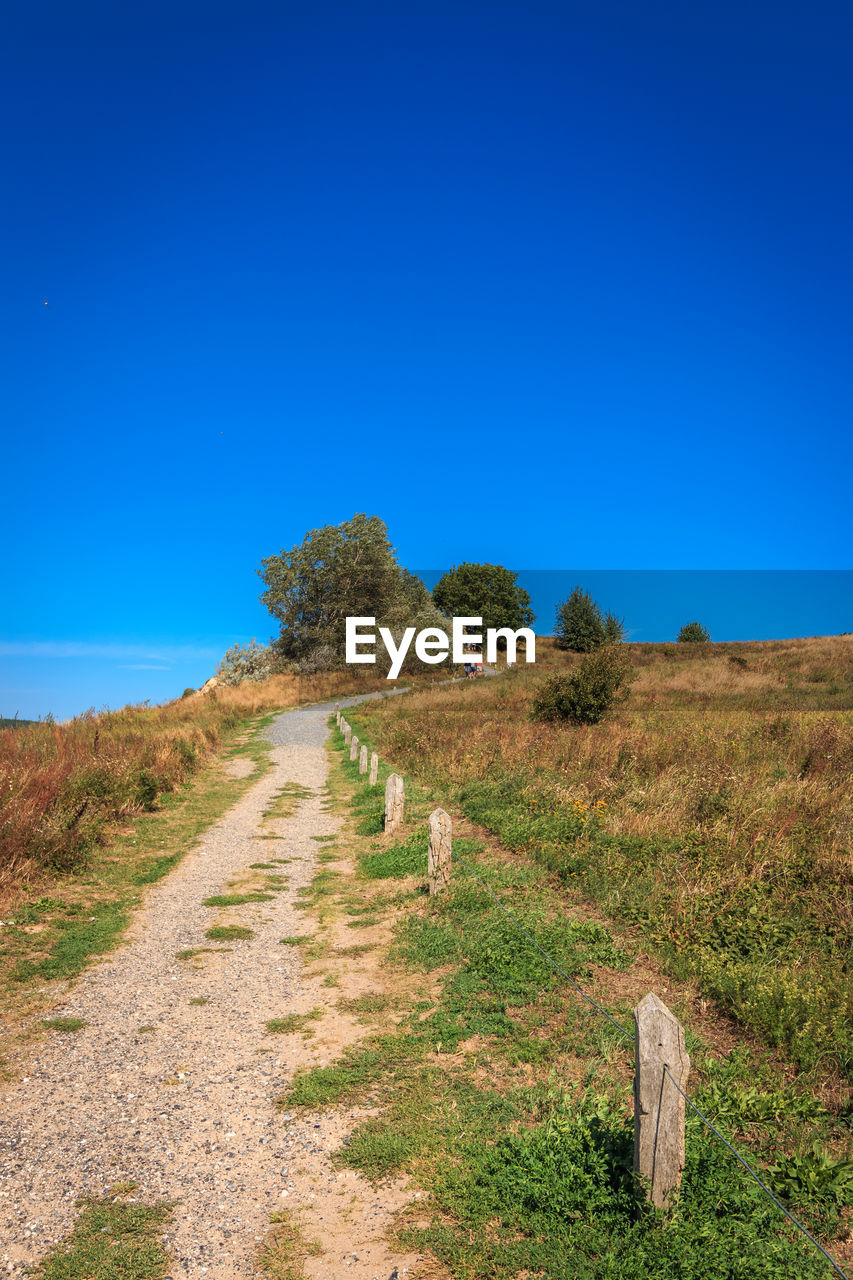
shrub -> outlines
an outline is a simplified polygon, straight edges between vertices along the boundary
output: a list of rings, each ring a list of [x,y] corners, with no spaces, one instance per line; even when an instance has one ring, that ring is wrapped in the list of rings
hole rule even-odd
[[[186,687],[181,695],[182,699],[186,698],[192,695],[196,692],[196,689],[192,687]]]
[[[576,670],[570,673],[556,675],[545,682],[533,704],[532,715],[535,720],[568,720],[574,723],[598,723],[617,701],[627,696],[626,686],[635,676],[629,659],[621,645],[606,645],[584,658]]]
[[[293,671],[299,675],[309,675],[333,669],[339,665],[339,657],[333,646],[328,644],[320,644],[307,652],[303,657],[292,664]]]
[[[227,651],[217,667],[217,676],[224,684],[237,685],[246,680],[259,681],[268,679],[273,671],[274,655],[271,649],[261,645],[253,638],[246,646],[234,645]]]
[[[677,639],[679,643],[708,643],[711,639],[709,631],[699,622],[694,621],[684,625],[679,632]]]

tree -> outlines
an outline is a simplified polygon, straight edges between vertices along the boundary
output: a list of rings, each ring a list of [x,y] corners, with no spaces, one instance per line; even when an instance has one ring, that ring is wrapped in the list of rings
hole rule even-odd
[[[531,625],[535,619],[528,592],[517,583],[517,574],[500,565],[463,563],[446,572],[433,589],[432,596],[436,606],[448,617],[461,616],[482,617],[484,629],[508,627],[514,630]]]
[[[700,623],[694,621],[683,626],[678,634],[677,641],[680,643],[708,643],[711,639],[709,631]]]
[[[605,643],[621,643],[625,641],[626,635],[625,619],[611,612],[607,612],[604,616],[603,622],[604,640]]]
[[[434,613],[430,596],[422,581],[399,565],[382,519],[357,513],[351,520],[309,531],[300,545],[263,560],[259,573],[266,587],[260,599],[282,627],[274,646],[279,656],[315,666],[319,660],[326,666],[342,661],[344,649],[346,616],[372,616],[380,626],[410,625],[412,616]]]
[[[569,597],[558,607],[555,630],[555,643],[558,648],[586,653],[604,643],[606,638],[605,621],[596,602],[578,585],[572,591]]]

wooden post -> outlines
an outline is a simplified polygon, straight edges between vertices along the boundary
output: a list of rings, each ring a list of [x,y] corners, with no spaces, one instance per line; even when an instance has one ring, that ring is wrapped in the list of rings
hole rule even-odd
[[[359,759],[359,775],[364,775],[367,771],[368,764],[367,763],[367,748],[365,744],[361,745]]]
[[[351,739],[350,761],[355,761],[358,756],[358,750],[359,740],[357,736],[353,735]]]
[[[349,744],[351,737],[351,727],[345,720],[343,723],[345,744]]]
[[[340,710],[336,709],[335,717],[336,719],[336,726],[341,727],[342,717]]]
[[[428,862],[429,892],[431,896],[446,888],[451,874],[451,851],[452,847],[451,830],[451,820],[448,814],[439,808],[429,816],[429,839]]]
[[[684,1030],[671,1012],[656,995],[649,993],[634,1010],[636,1032],[634,1097],[635,1115],[634,1170],[645,1180],[647,1200],[659,1207],[664,1207],[669,1197],[679,1188],[685,1163],[685,1101],[665,1071],[665,1066],[682,1090],[686,1090],[690,1061],[686,1051]]]
[[[403,780],[397,773],[391,773],[386,781],[384,829],[386,833],[392,834],[396,832],[402,824],[404,812],[404,785]]]
[[[372,752],[370,760],[370,765],[369,782],[371,786],[376,785],[378,778],[378,753]]]

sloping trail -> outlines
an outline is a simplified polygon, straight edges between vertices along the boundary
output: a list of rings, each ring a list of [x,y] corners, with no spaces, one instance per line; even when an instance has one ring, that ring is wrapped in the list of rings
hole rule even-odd
[[[380,1194],[351,1173],[336,1173],[328,1157],[364,1112],[351,1108],[313,1116],[283,1117],[273,1106],[299,1065],[327,1062],[364,1030],[333,1010],[340,993],[303,974],[296,948],[281,945],[280,938],[306,932],[296,892],[311,881],[318,837],[335,835],[341,821],[325,810],[323,793],[328,767],[324,749],[331,703],[284,713],[269,727],[274,767],[208,832],[164,881],[152,888],[121,949],[82,976],[57,1015],[85,1019],[87,1026],[76,1033],[56,1033],[33,1053],[28,1076],[2,1089],[0,1107],[0,1273],[21,1274],[72,1228],[79,1195],[105,1196],[118,1183],[136,1182],[132,1197],[147,1203],[168,1200],[176,1205],[163,1239],[173,1261],[171,1278],[230,1280],[255,1274],[255,1258],[274,1211],[292,1207],[308,1209],[307,1235],[319,1235],[325,1254],[306,1263],[307,1274],[385,1279],[396,1265],[402,1273],[417,1259],[390,1254],[381,1237],[390,1214],[406,1197],[397,1187]],[[286,889],[263,901],[216,911],[202,903],[248,873],[250,863],[290,858],[276,869],[289,877]],[[325,1011],[322,1043],[265,1032],[266,1021],[320,1007]],[[264,811],[287,782],[305,790],[290,816],[262,822]],[[254,930],[252,939],[223,943],[206,941],[205,930],[215,923],[238,923]],[[188,961],[176,956],[189,948],[212,948]],[[255,837],[272,831],[279,839]]]

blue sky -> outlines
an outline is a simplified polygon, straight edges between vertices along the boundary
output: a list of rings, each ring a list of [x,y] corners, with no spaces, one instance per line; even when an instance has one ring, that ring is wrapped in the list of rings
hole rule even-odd
[[[406,565],[482,560],[541,569],[845,569],[850,567],[851,371],[851,9],[846,5],[627,3],[241,3],[57,4],[36,2],[5,14],[1,82],[4,184],[0,228],[6,252],[0,311],[4,462],[0,714],[36,715],[173,695],[203,679],[232,641],[271,635],[255,572],[262,558],[300,541],[308,529],[364,511],[382,516]],[[732,602],[720,625],[736,635],[753,620]]]

